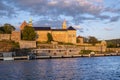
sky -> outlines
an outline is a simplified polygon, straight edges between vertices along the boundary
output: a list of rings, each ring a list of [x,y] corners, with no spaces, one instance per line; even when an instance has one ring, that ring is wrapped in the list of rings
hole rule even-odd
[[[86,37],[90,36],[94,36],[100,40],[116,39],[120,38],[120,0],[0,0],[0,26],[4,25],[5,23],[9,23],[13,25],[18,31],[19,29],[19,27],[24,20],[28,22],[29,22],[30,19],[32,19],[34,28],[35,27],[49,27],[47,26],[54,28],[61,28],[62,24],[62,23],[65,19],[67,22],[67,26],[73,26],[77,31],[77,37],[78,35]]]

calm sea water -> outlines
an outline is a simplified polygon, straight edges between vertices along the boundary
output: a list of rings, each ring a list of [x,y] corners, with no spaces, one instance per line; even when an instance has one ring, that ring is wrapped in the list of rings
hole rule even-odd
[[[120,80],[120,57],[118,56],[114,56],[110,57],[100,57],[82,58],[71,58],[53,59],[47,59],[37,60],[33,60],[27,61],[29,60],[23,61],[0,61],[0,80]]]

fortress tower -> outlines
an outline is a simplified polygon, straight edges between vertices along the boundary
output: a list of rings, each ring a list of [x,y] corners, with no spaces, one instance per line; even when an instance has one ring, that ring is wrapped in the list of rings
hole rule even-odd
[[[66,20],[64,20],[62,25],[62,29],[67,29],[67,27]]]
[[[32,21],[32,20],[31,18],[28,24],[25,20],[21,25],[20,28],[21,32],[23,30],[25,26],[29,26],[32,27],[33,26]]]
[[[27,27],[27,22],[25,21],[21,24],[20,28],[21,32],[23,30],[26,25]]]
[[[32,19],[30,19],[28,26],[32,27],[33,26],[32,21]]]

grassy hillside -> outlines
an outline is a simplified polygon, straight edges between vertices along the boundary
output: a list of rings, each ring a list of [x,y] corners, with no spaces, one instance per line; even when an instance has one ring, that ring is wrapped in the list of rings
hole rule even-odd
[[[8,52],[13,50],[17,48],[19,48],[19,44],[12,41],[7,41],[3,40],[5,41],[0,41],[0,52]]]

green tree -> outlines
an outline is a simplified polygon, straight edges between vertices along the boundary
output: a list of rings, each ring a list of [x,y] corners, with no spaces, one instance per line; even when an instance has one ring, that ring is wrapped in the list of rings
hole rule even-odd
[[[112,42],[108,42],[107,45],[108,48],[115,48],[116,46],[117,45]]]
[[[1,32],[9,34],[11,34],[11,32],[15,30],[15,27],[10,24],[6,23],[6,25],[5,23],[3,27],[2,25]]]
[[[80,43],[80,41],[77,37],[76,39],[76,42],[79,43]]]
[[[3,27],[0,27],[0,33],[4,33],[4,31]]]
[[[36,36],[36,34],[34,28],[29,26],[25,26],[24,30],[22,32],[22,40],[35,40]]]
[[[53,38],[51,34],[49,33],[47,34],[48,40],[47,41],[48,43],[54,40],[53,39]]]
[[[97,38],[93,37],[95,36],[90,36],[89,39],[89,44],[90,42],[93,46],[94,45],[98,42]]]

